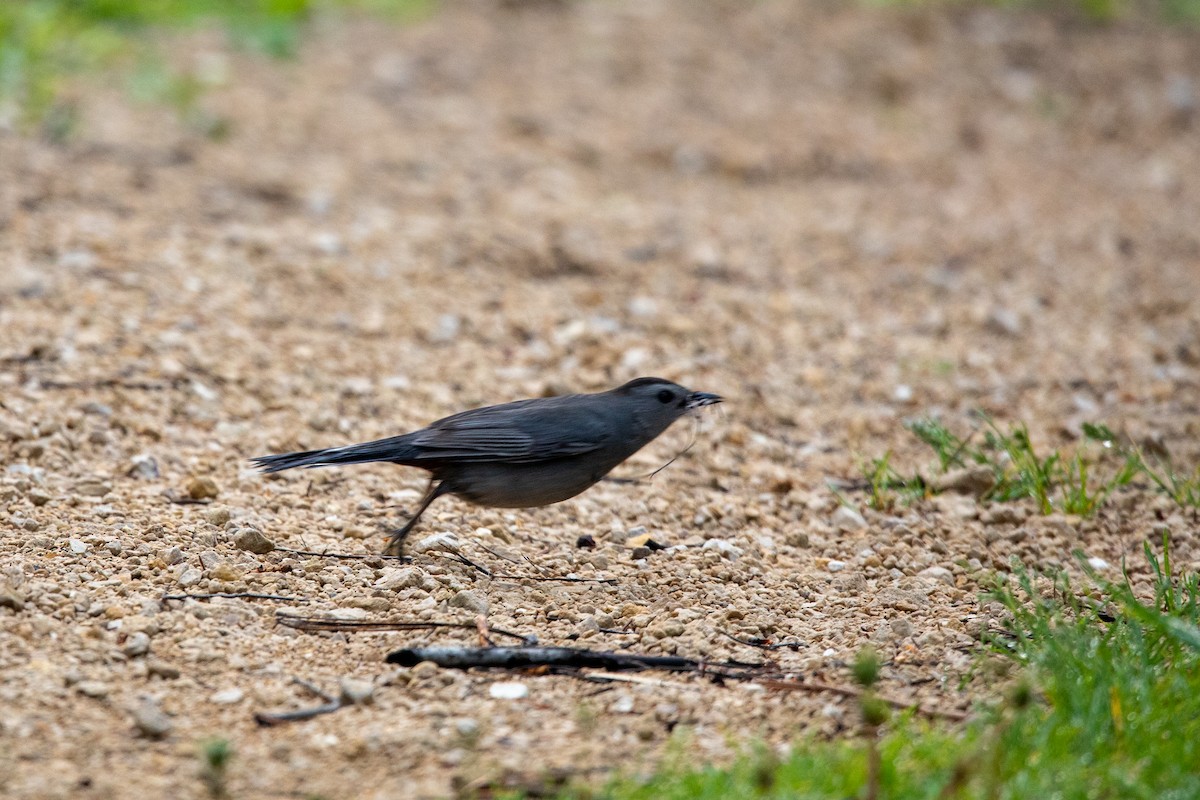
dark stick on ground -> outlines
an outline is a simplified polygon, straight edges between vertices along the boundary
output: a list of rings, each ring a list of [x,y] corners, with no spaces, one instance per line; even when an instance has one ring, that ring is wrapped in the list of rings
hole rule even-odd
[[[718,630],[717,632],[729,639],[737,643],[748,646],[766,650],[785,649],[796,651],[803,647],[807,647],[807,644],[799,641],[779,642],[773,642],[768,639],[762,638],[742,639],[726,632]]]
[[[469,648],[449,646],[433,646],[400,649],[389,654],[386,661],[403,666],[413,666],[423,661],[430,661],[447,668],[519,669],[545,667],[568,669],[592,668],[610,671],[639,671],[655,669],[677,672],[688,672],[733,678],[752,677],[746,670],[759,670],[763,665],[737,662],[708,662],[676,656],[655,656],[561,647],[503,647]]]
[[[281,547],[275,547],[276,551],[305,556],[353,560],[380,559],[398,561],[409,564],[412,560],[410,556],[402,556],[388,555],[377,553],[351,554],[303,550]]]
[[[255,714],[255,721],[262,726],[273,726],[289,722],[305,720],[321,715],[335,712],[341,708],[343,704],[342,700],[325,692],[310,682],[297,678],[293,678],[293,682],[324,700],[323,704],[304,709],[288,712],[271,713],[267,712],[259,712]]]
[[[377,632],[441,629],[456,629],[478,631],[478,625],[474,622],[467,623],[390,620],[367,621],[363,620],[343,620],[315,617],[301,617],[279,613],[275,619],[279,624],[304,631]],[[489,634],[506,636],[528,645],[536,644],[537,636],[521,634],[488,626]]]
[[[270,600],[301,603],[308,603],[309,599],[286,596],[247,592],[232,592],[230,593],[201,593],[193,594],[189,593],[164,595],[159,600],[164,601],[180,601],[189,599],[204,600],[219,598],[230,599],[251,599]]]

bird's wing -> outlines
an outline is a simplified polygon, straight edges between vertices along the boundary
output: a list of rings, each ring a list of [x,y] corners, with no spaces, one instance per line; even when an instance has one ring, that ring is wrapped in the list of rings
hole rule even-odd
[[[420,450],[422,459],[436,460],[501,461],[513,463],[525,463],[592,452],[605,444],[605,428],[591,413],[568,406],[547,408],[543,400],[539,406],[520,400],[516,403],[464,412],[441,420],[410,435],[409,443]]]

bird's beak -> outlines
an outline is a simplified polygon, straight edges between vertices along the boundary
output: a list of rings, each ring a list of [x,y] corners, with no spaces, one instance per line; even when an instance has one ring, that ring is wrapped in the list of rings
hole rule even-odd
[[[722,402],[723,398],[715,394],[704,392],[691,392],[687,397],[685,403],[686,410],[692,410]]]

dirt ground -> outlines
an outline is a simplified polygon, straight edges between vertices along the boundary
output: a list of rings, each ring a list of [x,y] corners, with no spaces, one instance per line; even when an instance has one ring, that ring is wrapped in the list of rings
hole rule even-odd
[[[782,693],[660,674],[658,684],[600,684],[569,678],[390,668],[384,655],[409,643],[475,643],[473,632],[305,634],[274,624],[276,612],[488,623],[552,643],[747,661],[769,656],[798,678],[847,685],[846,662],[869,641],[888,659],[883,692],[945,711],[968,710],[990,681],[961,682],[988,614],[978,591],[1014,555],[1039,566],[1072,565],[1072,550],[1143,573],[1142,542],[1169,528],[1178,563],[1200,567],[1197,520],[1143,486],[1122,493],[1095,519],[1000,512],[953,493],[889,512],[842,511],[827,481],[860,477],[860,462],[888,451],[909,472],[931,461],[901,421],[933,413],[964,434],[976,409],[1029,426],[1038,448],[1070,446],[1082,421],[1101,420],[1192,465],[1200,456],[1200,35],[1180,29],[1108,27],[991,10],[879,11],[821,2],[458,3],[406,29],[365,22],[322,26],[294,64],[267,63],[200,36],[180,43],[179,60],[229,77],[205,102],[230,123],[224,142],[191,134],[169,113],[103,89],[81,96],[87,127],[67,146],[0,133],[0,795],[10,798],[202,797],[200,742],[222,736],[234,747],[227,780],[232,797],[442,797],[463,786],[650,768],[671,744],[692,760],[725,759],[748,738],[782,745],[809,731],[829,736],[856,726],[854,707],[836,695]],[[431,549],[404,564],[240,550],[253,529],[283,548],[374,554],[420,494],[420,472],[382,465],[258,476],[248,456],[391,436],[463,408],[542,394],[605,389],[638,375],[659,375],[728,397],[722,415],[707,414],[694,448],[651,481],[601,485],[567,504],[505,512],[439,500],[411,541],[450,533],[470,560],[510,577],[488,577]],[[292,678],[371,695],[371,702],[290,726],[258,728],[252,715],[315,702]],[[690,426],[680,423],[620,474],[643,475],[688,444]],[[163,601],[164,594],[230,591],[295,598]],[[643,531],[672,549],[636,561],[625,539]],[[799,642],[767,654],[729,637]],[[557,583],[544,577],[610,578],[616,583]]]

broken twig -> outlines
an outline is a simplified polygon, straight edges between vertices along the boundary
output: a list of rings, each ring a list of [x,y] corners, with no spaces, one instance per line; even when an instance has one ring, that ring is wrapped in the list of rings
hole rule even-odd
[[[190,593],[163,595],[159,600],[164,601],[180,601],[189,599],[204,600],[219,598],[228,599],[253,599],[270,600],[301,603],[308,603],[309,599],[278,595],[248,592],[231,592],[229,593]]]
[[[318,617],[303,617],[286,614],[277,614],[276,621],[282,625],[303,631],[377,632],[421,630],[443,628],[478,631],[478,626],[476,622],[466,623],[389,620],[342,620]],[[537,637],[532,635],[528,636],[488,626],[488,633],[510,637],[528,645],[536,645]]]
[[[341,699],[325,692],[311,682],[298,678],[293,678],[293,682],[324,700],[324,704],[289,712],[259,712],[255,714],[255,721],[262,726],[273,726],[289,722],[310,719],[316,716],[335,712],[341,708],[343,704]]]

